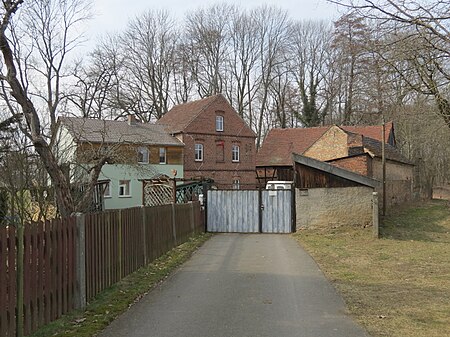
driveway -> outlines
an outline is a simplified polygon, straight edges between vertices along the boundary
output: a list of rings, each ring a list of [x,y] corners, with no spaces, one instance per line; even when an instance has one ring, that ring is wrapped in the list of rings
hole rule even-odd
[[[186,263],[173,275],[117,319],[99,335],[105,337],[146,337],[151,336],[166,337],[247,337],[265,336],[340,337],[360,337],[368,335],[346,313],[345,305],[330,283],[326,279],[310,256],[288,235],[248,234],[220,234],[213,237]]]

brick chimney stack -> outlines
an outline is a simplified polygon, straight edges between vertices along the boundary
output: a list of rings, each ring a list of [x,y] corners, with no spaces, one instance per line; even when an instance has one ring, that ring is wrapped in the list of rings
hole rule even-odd
[[[137,121],[135,116],[136,115],[130,114],[127,116],[128,120],[128,125],[136,125],[137,123]]]

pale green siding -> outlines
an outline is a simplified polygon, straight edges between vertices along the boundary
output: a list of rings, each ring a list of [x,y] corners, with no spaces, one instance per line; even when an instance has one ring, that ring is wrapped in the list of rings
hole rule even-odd
[[[172,171],[173,169],[177,170],[177,178],[183,178],[183,165],[171,165],[167,164],[155,165],[149,164],[135,165],[107,164],[103,166],[102,171],[99,177],[99,180],[108,179],[110,180],[110,192],[111,196],[105,198],[105,209],[113,209],[134,207],[142,205],[142,183],[139,179],[150,179],[163,174],[172,177]],[[119,196],[119,180],[130,180],[130,196],[126,197]]]

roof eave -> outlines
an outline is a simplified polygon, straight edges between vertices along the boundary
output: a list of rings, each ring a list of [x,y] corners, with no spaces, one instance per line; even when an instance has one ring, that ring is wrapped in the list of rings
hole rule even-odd
[[[305,165],[327,173],[364,185],[373,188],[379,186],[380,182],[376,180],[367,177],[341,168],[318,160],[293,153],[292,156],[293,162]]]

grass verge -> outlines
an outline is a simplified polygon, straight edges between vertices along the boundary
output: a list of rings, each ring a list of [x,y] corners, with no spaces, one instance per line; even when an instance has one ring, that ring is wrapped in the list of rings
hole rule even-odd
[[[76,337],[88,337],[97,334],[119,315],[125,311],[133,304],[160,282],[166,278],[179,266],[183,263],[207,240],[212,236],[209,234],[202,234],[191,238],[191,239],[185,243],[177,247],[147,266],[140,269],[134,273],[129,275],[111,287],[102,292],[90,302],[85,311],[74,311],[43,327],[30,336],[32,337],[44,337],[53,336]]]
[[[351,227],[304,229],[293,235],[313,257],[327,276],[336,286],[343,296],[350,312],[367,330],[371,336],[413,337],[438,337],[447,336],[450,328],[450,207],[449,202],[431,201],[424,204],[400,208],[384,219],[380,239],[372,238],[372,228]]]

